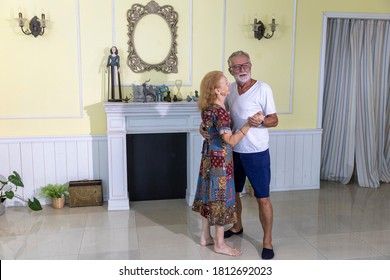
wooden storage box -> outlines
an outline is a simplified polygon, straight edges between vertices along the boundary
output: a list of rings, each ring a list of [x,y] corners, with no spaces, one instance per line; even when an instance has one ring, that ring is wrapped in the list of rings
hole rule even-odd
[[[103,205],[102,186],[102,180],[84,180],[80,181],[69,181],[69,207],[92,206],[99,206]]]

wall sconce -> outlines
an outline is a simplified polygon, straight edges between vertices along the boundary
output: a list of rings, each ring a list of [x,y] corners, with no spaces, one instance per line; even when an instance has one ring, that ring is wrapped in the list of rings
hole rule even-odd
[[[41,15],[41,19],[40,19],[36,16],[34,16],[29,22],[27,19],[23,18],[23,16],[21,12],[19,12],[18,22],[19,26],[24,34],[27,35],[32,35],[35,37],[39,36],[37,35],[43,36],[46,25],[46,21],[44,12]],[[29,23],[27,28],[25,28],[25,22]]]
[[[272,38],[276,29],[277,24],[275,23],[275,19],[273,16],[271,24],[269,24],[271,28],[271,34],[264,34],[265,32],[266,27],[265,26],[260,20],[258,22],[256,18],[254,20],[254,24],[252,24],[254,33],[254,37],[259,40],[263,38],[269,39]]]

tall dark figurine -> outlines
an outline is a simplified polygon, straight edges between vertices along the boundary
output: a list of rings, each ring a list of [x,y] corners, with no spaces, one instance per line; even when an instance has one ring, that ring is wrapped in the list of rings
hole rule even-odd
[[[120,78],[120,58],[116,46],[112,46],[110,50],[110,54],[108,57],[107,65],[106,66],[106,73],[108,73],[109,77],[109,81],[111,80],[111,84],[110,82],[108,82],[108,90],[110,93],[110,86],[111,88],[111,97],[108,101],[112,102],[119,101],[117,102],[122,101],[121,85]],[[115,74],[117,74],[117,83],[119,91],[119,99],[115,99]],[[109,66],[110,67],[110,71],[108,71]]]

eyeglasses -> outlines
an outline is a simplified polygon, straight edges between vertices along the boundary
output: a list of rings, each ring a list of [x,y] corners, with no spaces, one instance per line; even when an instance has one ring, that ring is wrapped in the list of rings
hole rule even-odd
[[[248,70],[251,66],[251,64],[252,63],[248,62],[243,64],[238,64],[231,66],[231,69],[236,72],[241,70],[242,67],[244,70]]]

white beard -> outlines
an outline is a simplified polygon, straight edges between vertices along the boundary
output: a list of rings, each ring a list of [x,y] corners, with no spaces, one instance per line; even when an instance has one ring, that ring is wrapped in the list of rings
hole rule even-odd
[[[245,73],[242,73],[234,75],[234,77],[237,83],[241,85],[242,85],[248,82],[251,78],[251,74],[250,72],[246,72],[245,75],[241,75]]]

